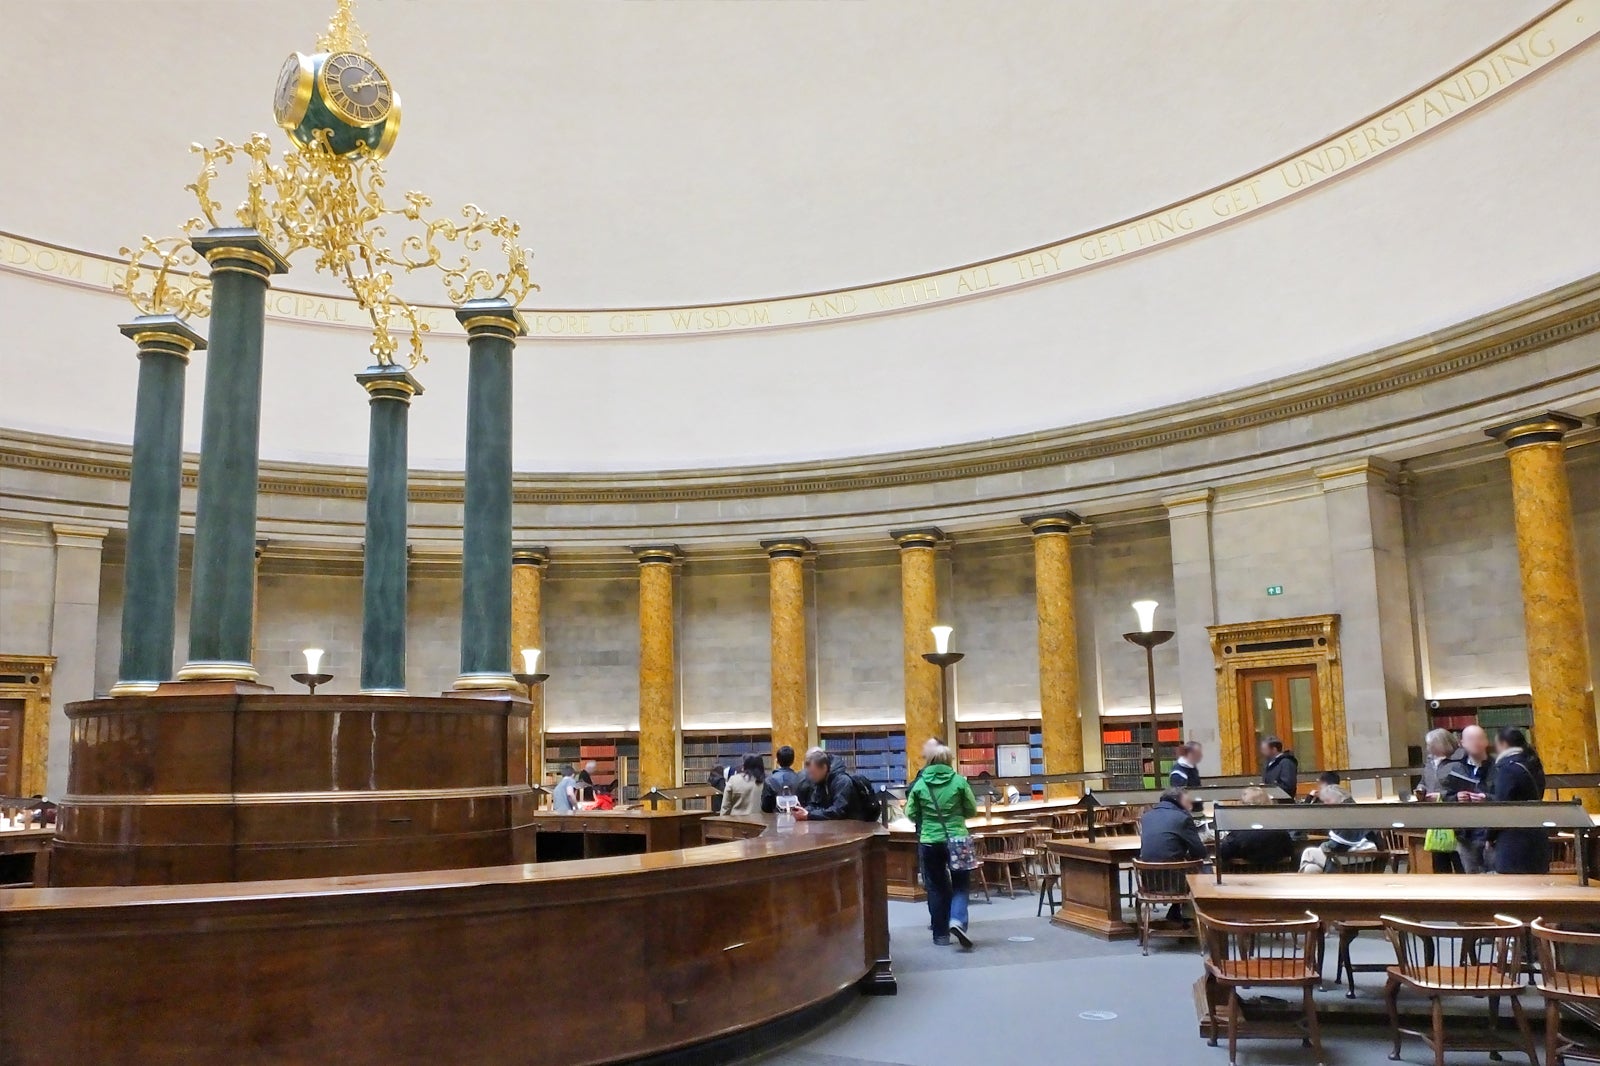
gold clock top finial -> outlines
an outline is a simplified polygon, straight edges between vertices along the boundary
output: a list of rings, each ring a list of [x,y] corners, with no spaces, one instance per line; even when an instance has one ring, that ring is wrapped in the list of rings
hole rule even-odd
[[[319,37],[317,45],[318,52],[355,52],[368,55],[369,46],[365,35],[356,23],[353,8],[353,0],[337,0],[337,10],[330,20],[327,32]]]

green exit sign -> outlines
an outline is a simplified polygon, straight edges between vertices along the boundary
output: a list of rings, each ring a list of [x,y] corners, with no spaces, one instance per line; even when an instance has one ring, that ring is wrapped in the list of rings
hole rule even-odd
[[[1283,587],[1280,585],[1273,585],[1266,588],[1266,594],[1269,596],[1278,596],[1283,594]]]

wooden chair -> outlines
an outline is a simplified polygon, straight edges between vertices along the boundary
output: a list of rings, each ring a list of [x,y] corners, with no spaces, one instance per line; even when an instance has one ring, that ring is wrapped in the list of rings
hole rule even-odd
[[[1356,972],[1377,973],[1388,972],[1388,963],[1352,963],[1350,946],[1362,933],[1371,932],[1376,933],[1383,932],[1384,926],[1380,920],[1348,919],[1330,923],[1336,939],[1336,964],[1335,985],[1343,978],[1347,983],[1346,998],[1356,998],[1354,976]],[[1389,872],[1394,854],[1381,846],[1377,852],[1352,852],[1331,854],[1329,873],[1338,875],[1355,874],[1380,874]],[[1319,976],[1323,970],[1322,952],[1319,948],[1318,961]]]
[[[1571,834],[1562,833],[1551,837],[1551,854],[1550,873],[1575,874],[1577,870],[1575,843]]]
[[[1041,915],[1047,903],[1053,916],[1058,906],[1055,894],[1060,879],[1058,858],[1047,848],[1053,834],[1050,828],[1040,827],[1028,831],[1024,837],[1024,853],[1029,863],[1031,873],[1039,885],[1039,903],[1036,909],[1036,917]]]
[[[1146,862],[1134,859],[1132,865],[1135,888],[1135,902],[1142,954],[1147,955],[1151,937],[1183,938],[1196,936],[1193,928],[1184,923],[1174,928],[1170,923],[1156,927],[1152,918],[1154,908],[1181,905],[1189,900],[1188,876],[1202,871],[1204,863],[1199,860],[1174,862]]]
[[[1531,923],[1530,929],[1538,958],[1539,970],[1535,985],[1545,1004],[1546,1066],[1557,1066],[1563,1060],[1580,1059],[1600,1063],[1600,1048],[1562,1037],[1560,1031],[1560,1006],[1564,1003],[1591,1023],[1600,1015],[1600,972],[1596,971],[1594,959],[1600,958],[1600,934],[1563,930],[1539,918]]]
[[[1083,810],[1066,810],[1057,813],[1055,817],[1055,831],[1057,836],[1065,838],[1079,839],[1087,836],[1087,812]]]
[[[1389,1059],[1399,1059],[1402,1035],[1416,1036],[1433,1050],[1435,1066],[1444,1066],[1444,1050],[1484,1050],[1495,1052],[1512,1043],[1497,1030],[1499,998],[1508,997],[1521,1038],[1521,1045],[1532,1066],[1539,1066],[1536,1046],[1519,996],[1528,988],[1521,971],[1522,944],[1528,928],[1516,919],[1500,916],[1488,923],[1441,924],[1417,922],[1386,916],[1381,919],[1397,954],[1398,964],[1388,969],[1386,999],[1394,1043]],[[1442,1002],[1445,997],[1487,998],[1489,1005],[1489,1028],[1481,1038],[1466,1037],[1446,1044]],[[1397,998],[1405,987],[1431,999],[1431,1034],[1400,1027]]]
[[[1388,855],[1388,869],[1397,873],[1409,868],[1409,848],[1401,830],[1387,829],[1375,832],[1379,849]]]
[[[1309,911],[1303,919],[1234,922],[1214,919],[1197,910],[1196,915],[1205,961],[1210,1046],[1217,1047],[1219,1027],[1217,1008],[1221,993],[1226,993],[1229,1066],[1235,1065],[1242,1012],[1238,991],[1253,986],[1301,987],[1304,1017],[1290,1026],[1262,1024],[1243,1034],[1247,1037],[1297,1037],[1314,1050],[1319,1066],[1324,1062],[1313,992],[1320,979],[1313,960],[1322,922]]]
[[[996,888],[1003,880],[1008,898],[1015,898],[1015,881],[1019,879],[1023,881],[1025,888],[1031,891],[1032,883],[1027,872],[1027,858],[1024,853],[1021,835],[1005,830],[998,830],[993,832],[974,834],[985,875],[992,866],[996,875]]]

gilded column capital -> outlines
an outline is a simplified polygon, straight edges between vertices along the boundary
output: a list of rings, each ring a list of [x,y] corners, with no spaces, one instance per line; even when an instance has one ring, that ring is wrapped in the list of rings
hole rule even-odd
[[[208,260],[212,274],[234,272],[246,274],[267,281],[272,275],[287,273],[289,269],[288,261],[256,230],[248,228],[216,228],[191,238],[190,245]]]
[[[404,367],[391,364],[372,366],[354,376],[367,392],[372,402],[387,400],[408,404],[414,396],[422,395],[424,391],[418,380]]]
[[[513,566],[531,566],[542,568],[548,565],[550,561],[550,549],[546,546],[520,545],[513,548],[512,557]]]
[[[1079,515],[1069,510],[1057,510],[1022,516],[1021,522],[1027,526],[1034,536],[1067,535],[1076,527],[1082,525],[1083,521]]]
[[[192,352],[207,349],[206,340],[183,320],[173,315],[144,315],[118,327],[120,332],[136,344],[139,357],[151,352],[175,356],[187,363]]]
[[[638,562],[641,566],[665,564],[672,565],[676,563],[682,558],[682,554],[677,545],[673,544],[661,545],[637,546],[630,547]]]
[[[939,527],[928,526],[890,531],[890,535],[902,550],[911,549],[935,549],[948,539]]]
[[[1559,443],[1567,433],[1584,425],[1581,419],[1557,411],[1547,411],[1488,428],[1484,432],[1510,449],[1539,444]]]
[[[476,335],[498,336],[511,340],[528,335],[524,318],[512,303],[502,298],[468,300],[457,308],[455,314],[470,338]]]
[[[803,558],[816,550],[810,539],[802,537],[787,537],[760,541],[761,546],[771,559],[786,558]]]

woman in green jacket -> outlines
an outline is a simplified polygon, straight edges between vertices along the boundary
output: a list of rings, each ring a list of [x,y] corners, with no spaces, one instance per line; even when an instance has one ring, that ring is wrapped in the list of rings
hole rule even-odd
[[[952,751],[942,744],[926,750],[927,763],[908,792],[906,814],[919,830],[919,856],[935,945],[949,944],[952,936],[969,950],[973,944],[967,933],[969,869],[951,869],[952,849],[958,858],[971,854],[972,844],[965,820],[978,812],[975,797],[966,779],[954,771]]]

